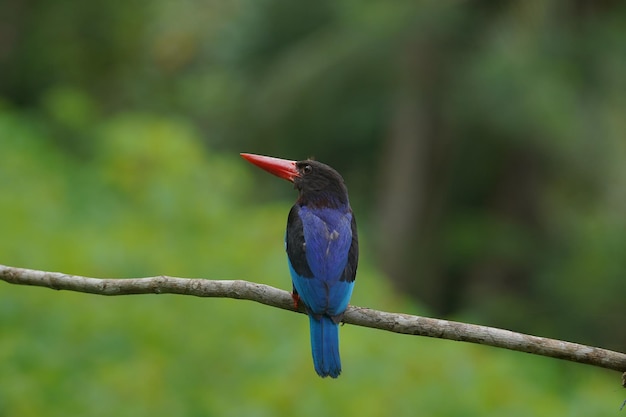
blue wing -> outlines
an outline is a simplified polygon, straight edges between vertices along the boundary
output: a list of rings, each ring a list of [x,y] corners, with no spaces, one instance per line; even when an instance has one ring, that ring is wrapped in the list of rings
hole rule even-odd
[[[356,222],[350,209],[340,210],[333,208],[311,208],[295,204],[289,214],[286,238],[286,246],[294,288],[311,313],[315,315],[327,315],[338,321],[348,305],[352,293],[358,258],[358,242],[356,232]]]

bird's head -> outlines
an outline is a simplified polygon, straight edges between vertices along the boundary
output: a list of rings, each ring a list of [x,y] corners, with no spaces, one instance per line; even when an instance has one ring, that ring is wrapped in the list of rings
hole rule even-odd
[[[294,183],[294,187],[299,191],[299,202],[303,205],[328,206],[348,206],[348,193],[342,176],[330,166],[314,160],[309,159],[300,161],[294,161],[277,158],[245,153],[241,153],[242,157],[257,166],[279,177]]]

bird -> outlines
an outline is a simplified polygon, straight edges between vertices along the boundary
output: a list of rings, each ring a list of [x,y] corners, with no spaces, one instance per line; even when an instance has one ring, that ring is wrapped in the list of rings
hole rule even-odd
[[[285,245],[292,282],[292,295],[296,309],[302,302],[309,317],[311,346],[314,368],[319,377],[337,378],[342,370],[339,349],[339,325],[348,306],[354,287],[359,256],[356,220],[349,202],[348,190],[342,177],[334,168],[312,159],[296,161],[241,152],[243,158],[270,173],[293,183],[299,194],[288,215],[285,239]]]

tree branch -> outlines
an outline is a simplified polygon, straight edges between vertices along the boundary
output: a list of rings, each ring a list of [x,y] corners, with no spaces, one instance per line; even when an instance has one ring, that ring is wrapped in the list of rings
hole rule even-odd
[[[345,323],[405,334],[416,335],[474,343],[577,362],[626,373],[626,354],[599,348],[563,341],[528,335],[491,327],[403,314],[385,312],[350,305],[342,319]],[[11,267],[0,265],[0,280],[13,284],[45,287],[57,290],[65,290],[102,295],[159,294],[165,293],[187,295],[202,297],[218,297],[250,300],[274,307],[294,311],[294,306],[290,293],[270,286],[239,280],[214,280],[179,278],[164,276],[124,279],[100,279],[50,272]],[[299,312],[304,313],[304,309],[300,307]]]

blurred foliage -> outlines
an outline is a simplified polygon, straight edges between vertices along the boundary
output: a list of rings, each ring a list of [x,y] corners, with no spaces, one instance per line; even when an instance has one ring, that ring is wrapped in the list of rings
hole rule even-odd
[[[142,296],[108,297],[6,285],[0,290],[0,363],[0,415],[38,416],[247,415],[414,415],[416,408],[430,415],[495,415],[562,414],[582,416],[618,408],[617,374],[569,363],[483,347],[399,335],[350,326],[341,327],[344,374],[336,381],[319,379],[312,370],[306,319],[302,316],[242,301],[172,296]],[[195,129],[179,120],[129,112],[93,126],[96,159],[73,158],[59,151],[34,121],[16,112],[5,112],[0,118],[2,164],[0,170],[2,191],[0,225],[4,237],[0,242],[3,263],[96,276],[124,277],[156,274],[233,279],[244,278],[284,288],[290,288],[281,241],[288,201],[252,205],[244,203],[253,186],[250,172],[237,158],[203,149]],[[396,294],[364,257],[353,302],[393,311],[416,312],[422,310]]]
[[[284,0],[105,2],[3,0],[0,13],[0,263],[95,276],[124,277],[162,274],[216,278],[243,278],[289,289],[282,243],[286,213],[294,195],[289,186],[248,166],[236,156],[241,150],[290,158],[313,156],[336,167],[347,179],[364,249],[354,304],[389,310],[446,316],[624,351],[626,212],[626,48],[626,11],[624,3],[612,1],[443,2],[402,0],[391,2],[321,1],[305,4]],[[346,373],[337,381],[319,381],[311,369],[304,318],[243,302],[143,296],[108,299],[2,285],[0,292],[0,361],[0,415],[197,415],[381,414],[494,415],[599,414],[620,401],[613,376],[579,366],[483,348],[399,336],[347,326],[341,330]]]

